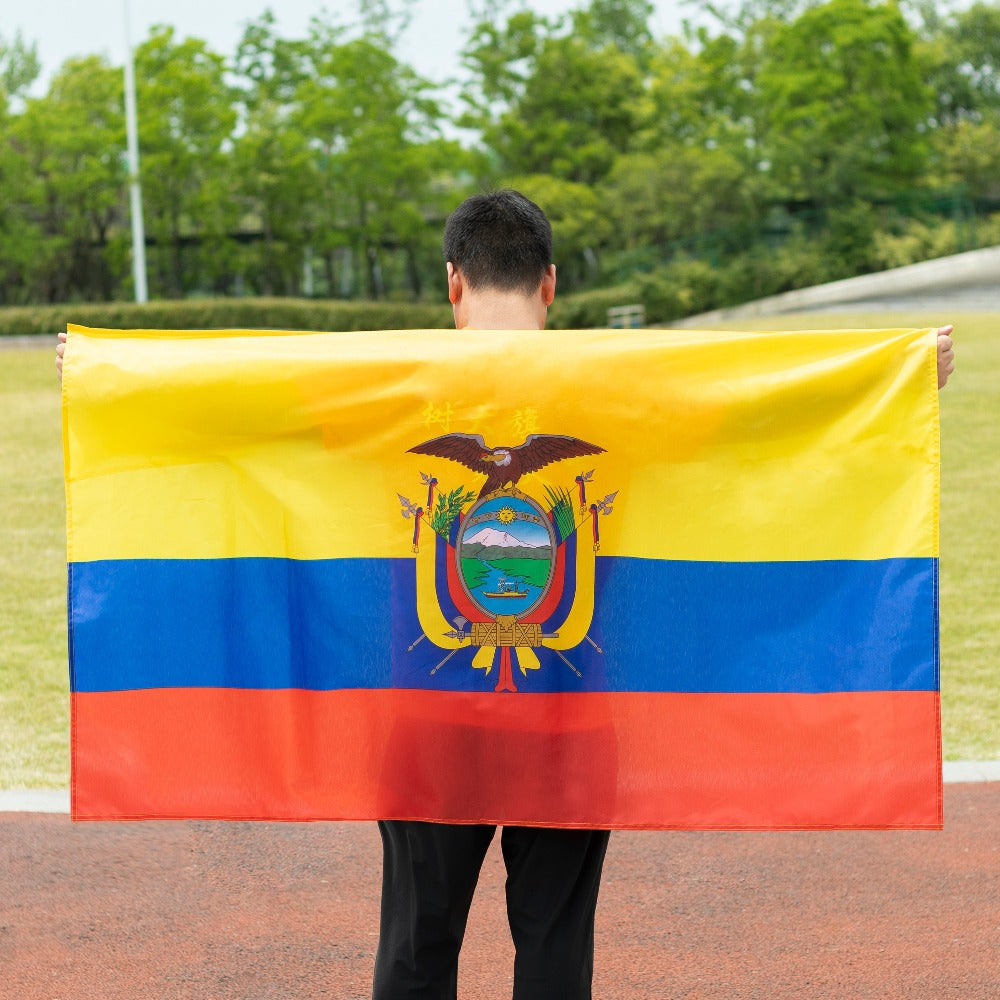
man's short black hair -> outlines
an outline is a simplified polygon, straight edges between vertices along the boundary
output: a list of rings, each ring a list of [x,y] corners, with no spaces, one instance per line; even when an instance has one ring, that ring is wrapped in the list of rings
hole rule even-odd
[[[511,189],[502,189],[491,193],[470,197],[457,207],[447,221],[444,236],[444,255],[462,274],[470,288],[490,288],[503,291],[519,291],[529,295],[537,290],[552,259],[552,230],[548,219],[538,206],[522,194]]]

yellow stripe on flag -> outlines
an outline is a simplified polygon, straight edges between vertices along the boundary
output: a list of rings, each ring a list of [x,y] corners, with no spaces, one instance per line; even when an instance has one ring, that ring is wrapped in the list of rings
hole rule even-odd
[[[398,331],[347,333],[100,331],[71,326],[64,368],[64,399],[72,411],[66,457],[72,561],[143,558],[289,557],[298,559],[411,556],[412,521],[402,521],[398,492],[419,505],[427,499],[420,472],[438,477],[441,491],[461,486],[478,493],[483,477],[449,460],[407,454],[407,449],[445,433],[480,433],[489,447],[518,446],[529,433],[567,434],[601,446],[607,453],[546,467],[521,485],[571,487],[576,474],[595,469],[588,502],[617,489],[616,508],[628,516],[601,517],[601,554],[684,560],[814,560],[936,556],[937,474],[934,332],[927,330],[749,333],[685,331]]]

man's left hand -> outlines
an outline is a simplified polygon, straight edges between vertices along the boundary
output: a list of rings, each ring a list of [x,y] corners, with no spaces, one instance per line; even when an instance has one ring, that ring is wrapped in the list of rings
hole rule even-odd
[[[954,370],[954,356],[953,341],[951,335],[953,328],[952,324],[937,329],[937,366],[938,386],[939,390],[946,385],[949,377]]]

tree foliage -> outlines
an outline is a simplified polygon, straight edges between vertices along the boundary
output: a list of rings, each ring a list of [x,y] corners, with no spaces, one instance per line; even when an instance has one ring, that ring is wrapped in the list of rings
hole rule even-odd
[[[5,109],[9,98],[21,96],[24,92],[39,76],[41,68],[37,53],[37,46],[26,42],[19,30],[9,43],[0,33],[0,110]]]
[[[866,0],[831,0],[776,28],[758,79],[759,98],[765,115],[765,139],[770,168],[778,184],[793,195],[824,204],[887,194],[911,184],[924,169],[928,150],[923,127],[931,108],[931,97],[913,50],[913,37],[896,4]]]
[[[98,299],[110,299],[122,275],[122,236],[114,229],[126,173],[121,153],[124,142],[121,75],[98,56],[68,61],[53,79],[46,97],[27,100],[24,111],[11,122],[11,140],[22,157],[8,158],[25,210],[19,220],[13,249],[26,280],[28,297],[56,301],[87,293]],[[39,256],[46,266],[38,268]]]
[[[317,219],[320,233],[338,232],[363,263],[369,297],[380,297],[386,293],[380,249],[387,244],[403,247],[412,256],[416,255],[424,218],[420,212],[420,193],[426,191],[435,172],[443,167],[448,149],[440,140],[441,108],[429,93],[431,85],[402,63],[372,35],[345,39],[337,26],[314,20],[307,46],[308,73],[297,89],[298,110],[294,122],[310,138],[321,187],[326,192],[324,217]]]
[[[397,52],[414,0],[356,0],[348,13],[320,15],[300,37],[283,37],[270,11],[248,22],[234,53],[218,53],[205,41],[156,26],[136,49],[141,167],[151,289],[155,298],[216,294],[441,300],[440,229],[449,210],[469,193],[502,183],[517,186],[542,205],[553,221],[561,293],[621,282],[666,314],[870,269],[917,254],[968,245],[961,218],[1000,209],[1000,1],[982,0],[955,6],[910,0],[685,0],[689,20],[675,37],[654,37],[650,0],[581,0],[563,16],[548,17],[512,0],[471,0],[458,84],[452,91],[421,77]],[[17,35],[0,46],[0,303],[128,298],[131,288],[121,69],[96,56],[68,61],[40,97],[30,89],[40,70],[35,47]],[[587,319],[599,312],[610,292],[595,291],[566,314]]]
[[[139,118],[139,137],[146,224],[158,251],[152,258],[151,287],[161,294],[182,296],[189,284],[188,267],[197,267],[213,286],[224,258],[226,232],[236,225],[235,207],[229,194],[228,149],[236,122],[235,95],[226,80],[226,60],[202,40],[194,38],[177,39],[171,26],[154,27],[150,37],[138,47],[135,56],[137,100],[143,111]],[[198,239],[199,254],[185,254],[184,249],[192,236]]]

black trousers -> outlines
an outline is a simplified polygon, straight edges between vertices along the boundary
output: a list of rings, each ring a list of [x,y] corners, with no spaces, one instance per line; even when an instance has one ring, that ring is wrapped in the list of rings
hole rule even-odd
[[[380,937],[375,968],[373,1000],[456,1000],[459,954],[475,886],[496,826],[456,825],[406,821],[380,821],[384,852]],[[502,827],[501,846],[507,872],[506,893],[509,924],[515,947],[513,1000],[590,1000],[593,970],[594,922],[601,872],[609,838],[609,831],[510,827]]]

